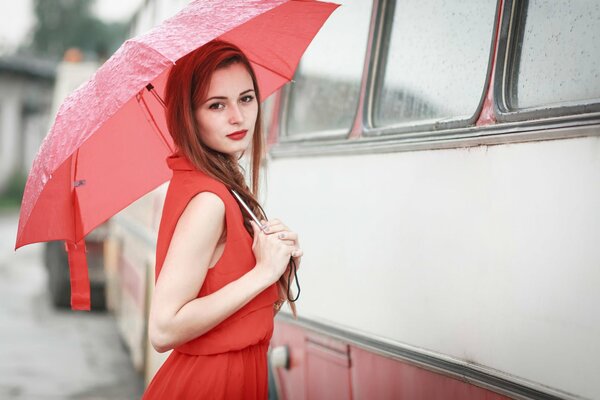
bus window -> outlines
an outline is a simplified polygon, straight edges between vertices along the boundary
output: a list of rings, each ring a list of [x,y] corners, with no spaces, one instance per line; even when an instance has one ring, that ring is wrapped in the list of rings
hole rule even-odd
[[[300,134],[327,131],[336,131],[341,134],[348,132],[352,125],[358,102],[360,85],[368,36],[372,3],[364,0],[343,0],[336,2],[341,4],[317,35],[307,50],[296,72],[288,101],[287,122],[285,136],[290,137]]]
[[[600,3],[591,0],[583,1],[551,2],[536,0],[531,0],[523,3],[520,13],[517,30],[512,47],[515,52],[512,62],[512,70],[509,77],[507,105],[511,110],[578,103],[599,102],[600,95]]]
[[[497,5],[495,0],[445,1],[427,2],[416,0],[405,0],[396,2],[385,22],[385,31],[389,36],[382,37],[382,59],[376,85],[372,120],[375,127],[424,124],[446,119],[458,120],[473,117],[481,101],[488,68]]]
[[[261,124],[262,122],[262,128],[265,135],[269,128],[273,115],[274,100],[276,95],[277,94],[273,94],[261,103],[262,119]]]

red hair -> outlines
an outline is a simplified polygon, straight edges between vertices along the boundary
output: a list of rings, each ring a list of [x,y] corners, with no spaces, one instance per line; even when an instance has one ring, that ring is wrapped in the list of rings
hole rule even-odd
[[[260,97],[256,76],[247,57],[236,45],[222,40],[213,40],[178,60],[170,71],[165,90],[166,117],[168,129],[179,152],[183,155],[198,169],[221,182],[230,189],[234,189],[243,199],[260,219],[268,219],[258,201],[260,167],[264,151]],[[210,148],[200,140],[199,129],[194,114],[195,110],[207,97],[212,74],[218,69],[227,67],[235,63],[241,63],[251,76],[258,105],[257,117],[252,140],[250,166],[251,189],[247,186],[243,171],[234,156],[222,153]],[[287,284],[284,273],[279,282],[280,297],[287,297]],[[252,237],[253,232],[248,219],[244,219],[244,225]],[[296,313],[295,304],[289,302],[295,317]]]

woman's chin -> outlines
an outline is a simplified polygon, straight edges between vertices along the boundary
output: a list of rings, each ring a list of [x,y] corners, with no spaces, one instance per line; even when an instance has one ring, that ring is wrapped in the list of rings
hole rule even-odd
[[[230,147],[225,149],[219,150],[223,153],[233,157],[237,160],[241,158],[243,156],[247,149],[247,147],[243,146],[239,146],[234,148]]]
[[[246,154],[249,147],[249,143],[240,143],[240,145],[233,148],[231,150],[228,154],[230,154],[238,159],[243,156],[244,152]]]
[[[249,148],[251,144],[251,139],[244,138],[244,139],[237,141],[229,139],[215,143],[207,143],[207,146],[216,151],[223,154],[234,157],[237,159],[245,153]]]

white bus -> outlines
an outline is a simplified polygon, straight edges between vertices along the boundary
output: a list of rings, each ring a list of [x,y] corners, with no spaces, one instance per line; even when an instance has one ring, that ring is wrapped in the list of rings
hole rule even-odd
[[[271,396],[286,399],[600,399],[600,164],[600,5],[590,0],[564,2],[493,0],[451,1],[354,1],[342,1],[303,57],[294,81],[266,101],[269,155],[262,201],[269,218],[280,218],[298,234],[305,254],[298,274],[302,291],[297,305],[300,318],[294,320],[286,309],[278,314],[271,347],[272,373]],[[157,354],[148,343],[145,323],[154,279],[154,247],[166,184],[114,217],[106,255],[112,272],[112,301],[132,355],[149,380],[167,354]],[[146,5],[160,10],[157,0]]]

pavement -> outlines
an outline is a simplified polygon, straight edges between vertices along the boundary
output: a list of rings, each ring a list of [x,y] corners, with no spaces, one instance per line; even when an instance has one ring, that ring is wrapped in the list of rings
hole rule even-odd
[[[12,212],[0,211],[0,399],[54,400],[65,399],[108,400],[139,399],[143,391],[143,378],[133,367],[124,344],[119,335],[116,322],[112,314],[104,311],[88,311],[57,310],[52,307],[47,285],[47,275],[43,262],[43,244],[26,245],[15,252],[14,246],[18,221],[17,211]]]

